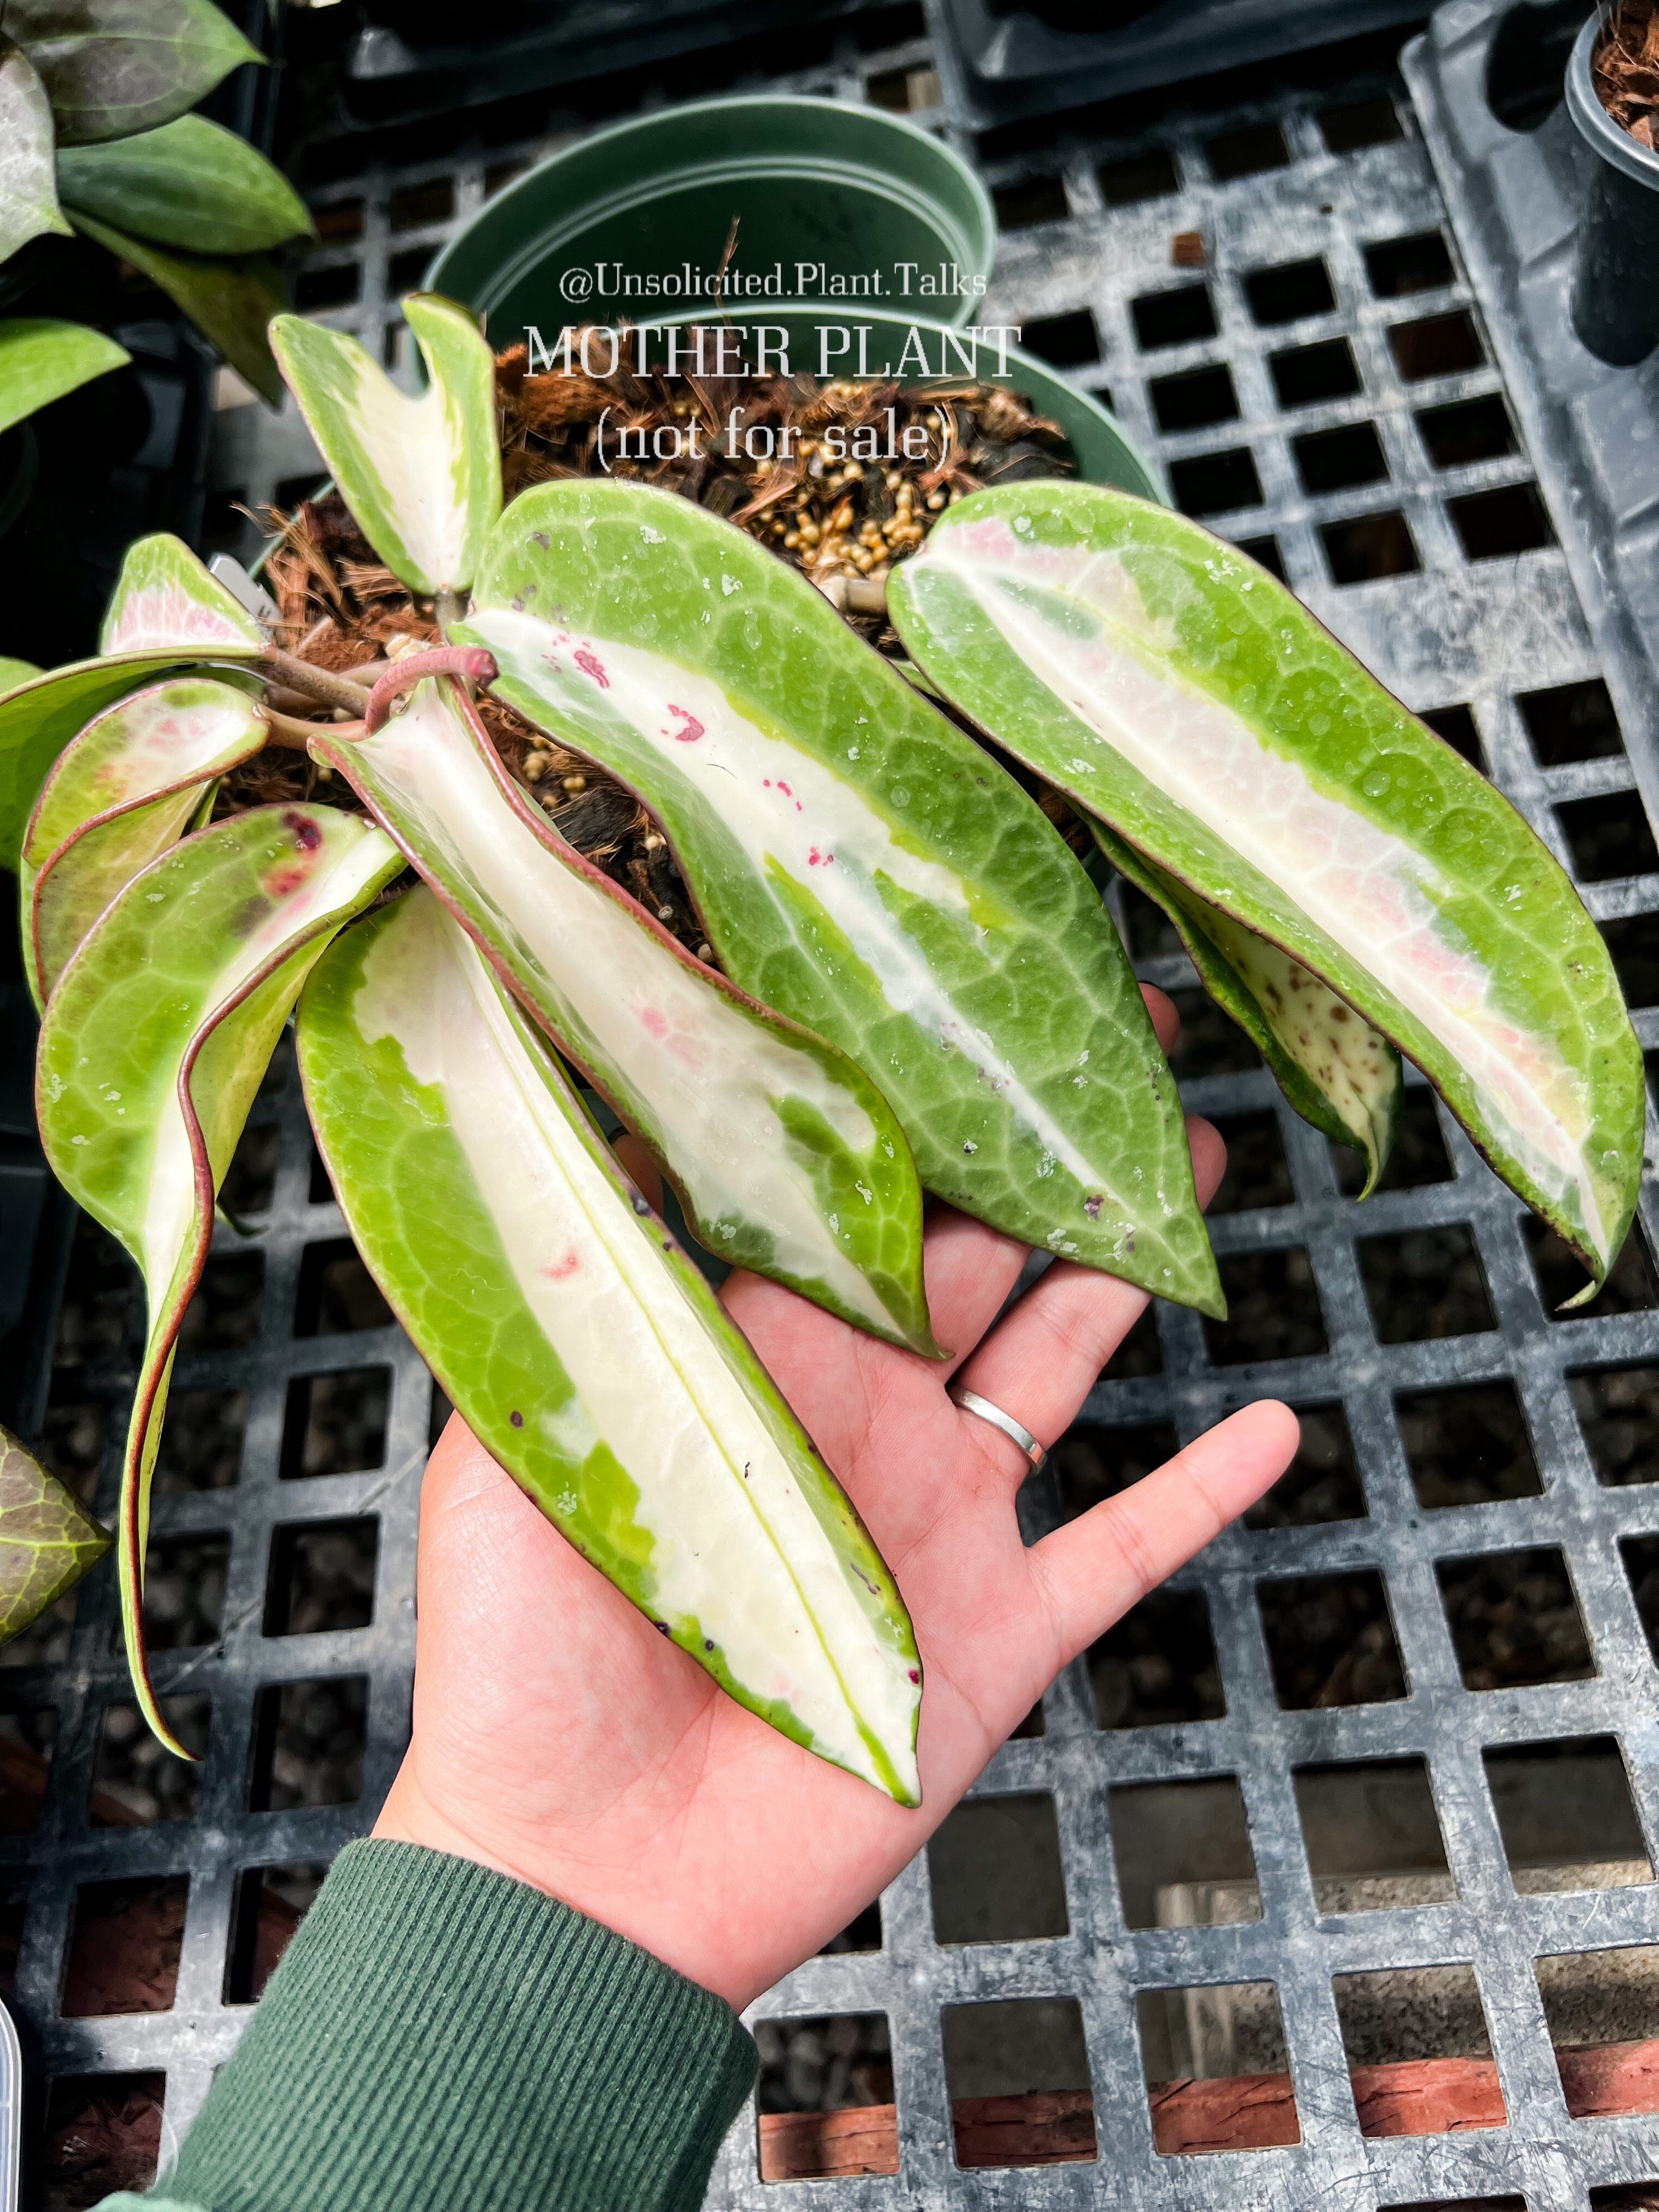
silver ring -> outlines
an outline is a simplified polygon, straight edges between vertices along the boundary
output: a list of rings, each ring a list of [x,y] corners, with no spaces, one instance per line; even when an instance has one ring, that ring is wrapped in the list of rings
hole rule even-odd
[[[994,1426],[1016,1444],[1029,1462],[1033,1472],[1040,1470],[1047,1460],[1047,1450],[1029,1431],[1001,1408],[967,1388],[951,1386],[946,1393],[957,1406]]]

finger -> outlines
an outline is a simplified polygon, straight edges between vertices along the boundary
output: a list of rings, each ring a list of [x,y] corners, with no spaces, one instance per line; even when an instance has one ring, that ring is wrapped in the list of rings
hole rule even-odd
[[[664,1180],[659,1165],[641,1139],[624,1128],[612,1139],[612,1148],[621,1166],[655,1212],[660,1214],[663,1206]]]
[[[1173,1002],[1164,992],[1153,986],[1143,984],[1140,988],[1161,1047],[1166,1057],[1173,1052],[1178,1041],[1181,1025],[1179,1013]]]
[[[1299,1425],[1287,1406],[1264,1400],[1244,1408],[1200,1437],[1164,1466],[1038,1543],[1026,1554],[1053,1626],[1056,1667],[1071,1660],[1265,1493],[1291,1462],[1299,1439]]]
[[[1059,1261],[1031,1287],[963,1365],[960,1382],[1012,1416],[1046,1447],[1066,1432],[1105,1364],[1150,1302],[1146,1291],[1091,1268]],[[1219,1182],[1225,1163],[1225,1145],[1211,1123],[1189,1116],[1188,1129],[1200,1204],[1207,1204]],[[1024,1455],[1011,1440],[998,1440],[988,1426],[980,1442],[989,1444],[1014,1480],[1030,1471]]]
[[[1030,1248],[951,1209],[939,1207],[930,1217],[924,1255],[925,1282],[935,1338],[952,1356],[952,1360],[935,1370],[942,1381],[973,1351],[1013,1289]],[[1140,987],[1161,1045],[1167,1055],[1179,1035],[1179,1016],[1171,1001],[1153,986]]]
[[[1021,1242],[945,1205],[930,1209],[924,1242],[924,1281],[934,1336],[951,1357],[944,1362],[928,1364],[942,1382],[975,1348],[1014,1287],[1030,1249]]]
[[[420,1498],[420,1526],[423,1563],[434,1548],[453,1549],[458,1543],[470,1548],[478,1528],[489,1532],[486,1540],[499,1540],[495,1516],[504,1512],[515,1528],[515,1541],[538,1543],[538,1527],[558,1534],[523,1490],[477,1438],[459,1413],[453,1411],[429,1455]]]
[[[934,1337],[951,1357],[927,1365],[942,1384],[973,1351],[1013,1291],[1030,1247],[945,1204],[930,1205],[924,1238],[924,1281]],[[1170,1000],[1152,986],[1140,988],[1164,1053],[1172,1050],[1179,1032],[1179,1017]],[[619,1159],[650,1195],[635,1160],[644,1153],[637,1140],[624,1133],[615,1141]],[[738,1310],[753,1292],[754,1279],[738,1273],[727,1284],[722,1299]]]

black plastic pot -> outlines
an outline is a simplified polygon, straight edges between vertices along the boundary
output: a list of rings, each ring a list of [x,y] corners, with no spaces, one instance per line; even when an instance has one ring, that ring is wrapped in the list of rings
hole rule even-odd
[[[1591,56],[1606,27],[1599,13],[1583,23],[1565,70],[1567,112],[1594,155],[1570,295],[1573,328],[1585,346],[1604,362],[1626,367],[1644,361],[1659,343],[1659,158],[1614,122],[1596,95],[1591,76]]]

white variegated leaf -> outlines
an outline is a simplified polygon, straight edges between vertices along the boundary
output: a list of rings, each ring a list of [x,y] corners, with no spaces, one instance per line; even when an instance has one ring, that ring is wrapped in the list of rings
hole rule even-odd
[[[462,592],[471,582],[489,529],[501,509],[501,483],[492,355],[471,316],[457,305],[434,295],[414,295],[404,302],[404,315],[420,346],[430,381],[417,398],[400,392],[357,339],[291,314],[276,317],[269,333],[277,361],[347,506],[380,556],[411,592],[423,595]]]
[[[723,1310],[620,1170],[568,1085],[461,928],[424,887],[385,907],[338,939],[313,975],[298,1012],[298,1056],[317,1139],[357,1246],[422,1355],[474,1432],[579,1551],[734,1697],[787,1735],[908,1805],[920,1796],[915,1748],[921,1672],[911,1629],[892,1580],[850,1505]]]
[[[137,540],[128,549],[100,635],[100,653],[110,657],[170,647],[208,659],[222,651],[238,654],[262,650],[266,641],[258,624],[180,539],[161,532]]]
[[[1395,1129],[1403,1080],[1400,1056],[1389,1040],[1281,949],[1197,896],[1188,885],[1150,863],[1098,821],[1090,818],[1091,834],[1114,866],[1169,915],[1210,996],[1249,1035],[1297,1112],[1331,1138],[1365,1154],[1368,1195],[1387,1159]]]
[[[150,1482],[178,1332],[207,1256],[217,1192],[282,1028],[307,974],[330,936],[402,869],[401,855],[380,830],[337,809],[295,805],[256,808],[185,840],[130,882],[83,941],[48,1000],[38,1047],[37,1099],[41,1139],[52,1167],[73,1198],[128,1249],[145,1279],[149,1322],[124,1456],[118,1559],[128,1660],[140,1709],[161,1741],[187,1757],[161,1717],[148,1676],[142,1606]]]
[[[184,835],[216,779],[262,749],[268,728],[246,693],[211,678],[181,678],[146,688],[95,717],[61,755],[41,791],[24,838],[19,874],[27,971],[37,1006],[41,1006],[88,929],[129,880]]]
[[[349,781],[556,1041],[653,1151],[675,1184],[699,1237],[723,1259],[773,1276],[862,1327],[925,1353],[934,1352],[921,1279],[921,1194],[907,1141],[880,1092],[843,1054],[759,1006],[695,959],[538,817],[509,778],[462,695],[428,678],[386,725],[364,740],[333,742],[320,733],[313,750]]]
[[[1526,822],[1486,781],[1392,698],[1276,580],[1188,519],[1099,486],[1042,483],[980,492],[945,512],[919,555],[896,569],[888,594],[893,620],[913,658],[960,710],[1155,865],[1243,927],[1273,942],[1418,1063],[1498,1173],[1577,1250],[1598,1284],[1621,1247],[1632,1215],[1642,1159],[1644,1097],[1642,1057],[1604,943],[1564,872]]]

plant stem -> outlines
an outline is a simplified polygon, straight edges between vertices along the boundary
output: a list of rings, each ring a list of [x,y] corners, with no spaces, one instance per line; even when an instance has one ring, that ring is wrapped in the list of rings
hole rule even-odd
[[[283,749],[306,753],[313,737],[321,733],[353,738],[362,735],[362,720],[346,724],[330,721],[308,721],[292,717],[272,708],[267,701],[263,714],[270,731],[267,744]]]
[[[265,673],[279,679],[285,687],[343,710],[360,718],[366,706],[367,692],[363,686],[342,676],[319,668],[275,647],[268,647],[255,665]]]
[[[494,656],[483,647],[442,646],[400,656],[377,683],[367,707],[362,733],[371,737],[384,725],[396,699],[424,678],[447,676],[453,678],[470,692],[471,686],[495,682],[498,671]]]

